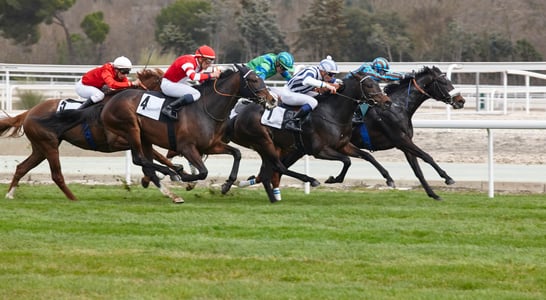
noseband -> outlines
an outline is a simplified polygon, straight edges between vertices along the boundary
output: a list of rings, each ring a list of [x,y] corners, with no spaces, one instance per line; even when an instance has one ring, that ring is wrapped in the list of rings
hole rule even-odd
[[[361,99],[360,98],[359,103],[366,103],[373,106],[373,105],[377,105],[378,103],[374,98],[375,96],[385,94],[381,89],[379,92],[372,93],[368,93],[368,94],[364,91],[363,84],[364,80],[367,80],[365,79],[370,78],[370,76],[366,76],[360,80]]]
[[[430,98],[435,99],[436,99],[450,105],[454,103],[453,96],[448,92],[441,88],[439,83],[438,82],[438,78],[435,78],[432,82],[432,88],[434,92],[438,92],[442,96],[440,97],[434,97],[428,93],[422,88],[419,86],[415,78],[413,78],[412,81],[417,90],[422,94],[425,95]],[[441,76],[445,76],[443,73]]]

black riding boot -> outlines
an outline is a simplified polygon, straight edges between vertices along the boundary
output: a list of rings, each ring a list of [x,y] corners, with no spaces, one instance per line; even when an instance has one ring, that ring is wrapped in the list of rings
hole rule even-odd
[[[81,106],[77,108],[79,109],[83,109],[88,107],[94,104],[94,103],[91,99],[87,99],[84,103],[80,105]]]
[[[301,120],[302,120],[309,114],[310,110],[304,109],[300,109],[293,117],[285,121],[285,129],[286,129],[298,132],[302,132],[301,124]]]
[[[170,118],[175,120],[179,118],[177,113],[179,109],[183,106],[194,102],[193,97],[191,94],[187,94],[172,102],[163,108],[161,112]]]

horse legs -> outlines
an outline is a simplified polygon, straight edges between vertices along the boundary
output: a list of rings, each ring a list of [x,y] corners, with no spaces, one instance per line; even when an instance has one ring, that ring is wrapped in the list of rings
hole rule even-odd
[[[424,161],[432,166],[436,171],[439,175],[440,177],[444,178],[445,182],[445,184],[450,185],[455,183],[455,182],[434,160],[430,155],[421,149],[416,145],[412,143],[411,142],[409,146],[405,146],[400,148],[404,153],[408,152],[414,156],[421,158]]]
[[[25,176],[28,172],[37,166],[47,158],[38,151],[33,150],[31,155],[24,160],[24,161],[17,165],[15,174],[14,174],[7,193],[5,196],[8,199],[14,199],[15,190],[18,186],[20,179]],[[68,199],[75,200],[74,194],[71,199],[67,194]]]
[[[441,197],[436,194],[429,185],[425,178],[419,165],[416,156],[407,152],[404,152],[405,155],[407,160],[411,167],[414,172],[415,175],[419,180],[423,188],[426,192],[428,196],[436,200],[442,200]]]
[[[394,188],[395,186],[394,180],[392,178],[389,173],[371,154],[367,152],[362,150],[351,143],[344,147],[344,152],[351,157],[361,158],[371,163],[380,173],[386,180],[387,186]],[[331,176],[325,183],[334,183],[328,180],[335,180]]]
[[[240,150],[234,147],[229,145],[225,145],[225,149],[232,155],[234,160],[230,174],[228,178],[224,184],[222,186],[222,194],[226,194],[230,189],[234,182],[236,181],[242,156]]]

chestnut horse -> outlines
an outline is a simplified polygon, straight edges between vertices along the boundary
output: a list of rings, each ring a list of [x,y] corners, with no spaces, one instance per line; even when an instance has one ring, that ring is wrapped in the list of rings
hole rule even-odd
[[[272,187],[272,181],[274,174],[285,174],[304,181],[309,181],[313,187],[319,184],[315,179],[287,169],[294,162],[304,155],[308,154],[320,159],[343,161],[343,167],[336,179],[342,182],[351,163],[349,156],[362,158],[375,163],[375,159],[368,153],[359,149],[350,143],[350,136],[352,128],[352,116],[358,104],[365,101],[376,103],[381,107],[388,106],[390,100],[382,91],[379,85],[371,78],[355,73],[353,77],[343,80],[342,88],[335,94],[322,95],[317,97],[319,104],[306,121],[302,123],[303,133],[298,133],[269,127],[261,124],[261,119],[264,109],[256,105],[248,104],[232,121],[231,133],[228,138],[237,144],[253,149],[260,154],[262,161],[259,177],[267,193],[269,200],[273,203],[279,200],[274,194]],[[377,168],[382,168],[378,163]]]
[[[105,131],[99,119],[89,120],[84,122],[58,117],[56,112],[62,99],[49,99],[14,117],[8,117],[0,119],[0,134],[12,137],[22,136],[23,131],[31,143],[32,153],[22,162],[18,164],[5,198],[13,199],[16,189],[21,178],[47,158],[51,172],[51,178],[62,191],[69,200],[78,200],[66,184],[62,172],[59,157],[59,144],[64,140],[78,147],[83,149],[110,153],[129,149],[127,142],[121,137]],[[143,87],[150,90],[158,90],[163,72],[159,69],[146,69],[136,73]],[[98,115],[107,101],[111,98],[113,94],[108,94],[102,102],[82,110],[92,114]],[[156,152],[156,159],[172,166],[171,162],[160,154]],[[59,133],[61,126],[63,132]]]
[[[198,174],[180,174],[182,181],[192,181],[206,179],[208,171],[202,159],[202,154],[228,154],[234,156],[234,162],[229,177],[222,187],[222,193],[226,193],[236,179],[242,154],[238,149],[229,145],[222,140],[230,112],[239,98],[243,97],[258,103],[273,103],[273,98],[266,87],[262,79],[253,71],[243,65],[235,65],[235,70],[229,69],[223,72],[220,77],[212,81],[208,81],[198,87],[201,93],[201,98],[197,101],[185,106],[180,110],[178,121],[163,121],[145,117],[137,113],[137,109],[144,106],[144,100],[149,107],[153,98],[141,91],[127,90],[115,95],[106,105],[100,116],[106,129],[126,139],[130,145],[134,164],[142,166],[143,172],[157,187],[161,188],[161,184],[156,171],[166,174],[170,173],[170,169],[158,164],[154,164],[152,160],[152,144],[174,151],[183,156],[198,170]]]

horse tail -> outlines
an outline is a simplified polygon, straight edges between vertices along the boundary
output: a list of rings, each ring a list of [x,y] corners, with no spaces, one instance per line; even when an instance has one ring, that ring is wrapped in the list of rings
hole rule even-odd
[[[23,123],[28,113],[28,110],[14,117],[8,117],[0,119],[0,136],[15,137],[19,137],[23,135]]]

